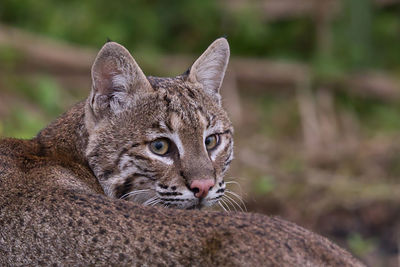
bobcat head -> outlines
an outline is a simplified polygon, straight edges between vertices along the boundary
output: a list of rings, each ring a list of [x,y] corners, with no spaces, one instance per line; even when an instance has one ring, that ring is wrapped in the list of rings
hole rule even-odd
[[[129,52],[119,44],[112,42],[106,43],[99,53],[92,67],[92,89],[85,108],[85,122],[89,135],[89,141],[86,153],[89,164],[105,192],[109,197],[127,199],[149,205],[159,205],[184,209],[191,209],[214,205],[222,198],[225,188],[223,177],[233,157],[233,129],[226,113],[222,107],[219,91],[229,59],[230,50],[226,39],[222,38],[212,43],[204,53],[200,56],[186,73],[173,78],[146,77]]]

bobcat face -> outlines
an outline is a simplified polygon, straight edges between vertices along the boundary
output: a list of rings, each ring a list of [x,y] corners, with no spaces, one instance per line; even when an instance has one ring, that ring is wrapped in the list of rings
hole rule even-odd
[[[86,153],[89,164],[97,177],[106,194],[112,197],[126,199],[149,205],[159,205],[184,209],[190,209],[213,205],[221,199],[226,188],[223,177],[233,157],[233,129],[226,113],[221,106],[219,91],[229,57],[229,48],[225,39],[217,39],[192,66],[189,72],[174,78],[145,77],[139,67],[126,49],[115,43],[107,43],[100,52],[92,68],[93,89],[86,105],[85,119],[89,134],[89,143]]]

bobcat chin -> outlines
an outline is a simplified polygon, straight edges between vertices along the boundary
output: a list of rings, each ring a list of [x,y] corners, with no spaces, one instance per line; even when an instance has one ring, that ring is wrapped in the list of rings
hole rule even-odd
[[[184,74],[173,78],[146,77],[126,49],[113,42],[105,44],[99,53],[92,67],[92,89],[89,97],[74,106],[45,128],[33,140],[0,139],[0,266],[248,266],[364,266],[351,255],[325,238],[283,220],[258,214],[191,210],[215,204],[222,198],[225,188],[223,177],[233,157],[232,125],[222,107],[219,92],[229,58],[229,47],[226,39],[217,39]],[[165,210],[164,206],[178,208]]]

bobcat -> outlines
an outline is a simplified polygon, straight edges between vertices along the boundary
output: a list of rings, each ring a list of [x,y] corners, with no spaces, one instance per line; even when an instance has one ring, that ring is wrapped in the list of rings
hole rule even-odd
[[[223,177],[233,157],[232,125],[221,105],[219,91],[229,59],[229,47],[226,39],[216,39],[185,74],[172,78],[146,77],[127,50],[117,43],[109,42],[101,49],[92,67],[92,90],[87,100],[77,104],[30,140],[5,139],[0,141],[0,266],[49,265],[183,266],[233,265],[238,266],[364,266],[348,253],[324,238],[291,223],[279,219],[251,213],[203,211],[197,209],[215,204],[222,198],[225,188]]]

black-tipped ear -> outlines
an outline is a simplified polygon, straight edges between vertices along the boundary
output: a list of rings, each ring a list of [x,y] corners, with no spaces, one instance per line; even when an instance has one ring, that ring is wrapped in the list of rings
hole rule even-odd
[[[219,99],[219,90],[221,86],[225,73],[228,64],[230,53],[229,44],[225,38],[219,38],[210,45],[207,49],[195,62],[190,69],[188,79],[189,81],[194,82],[200,83],[205,91],[209,94],[214,95]]]
[[[142,71],[128,51],[122,46],[114,42],[108,42],[103,47],[98,54],[92,67],[92,91],[90,97],[90,105],[96,116],[111,112],[116,113],[122,111],[132,103],[133,97],[137,94],[149,92],[152,87]]]

